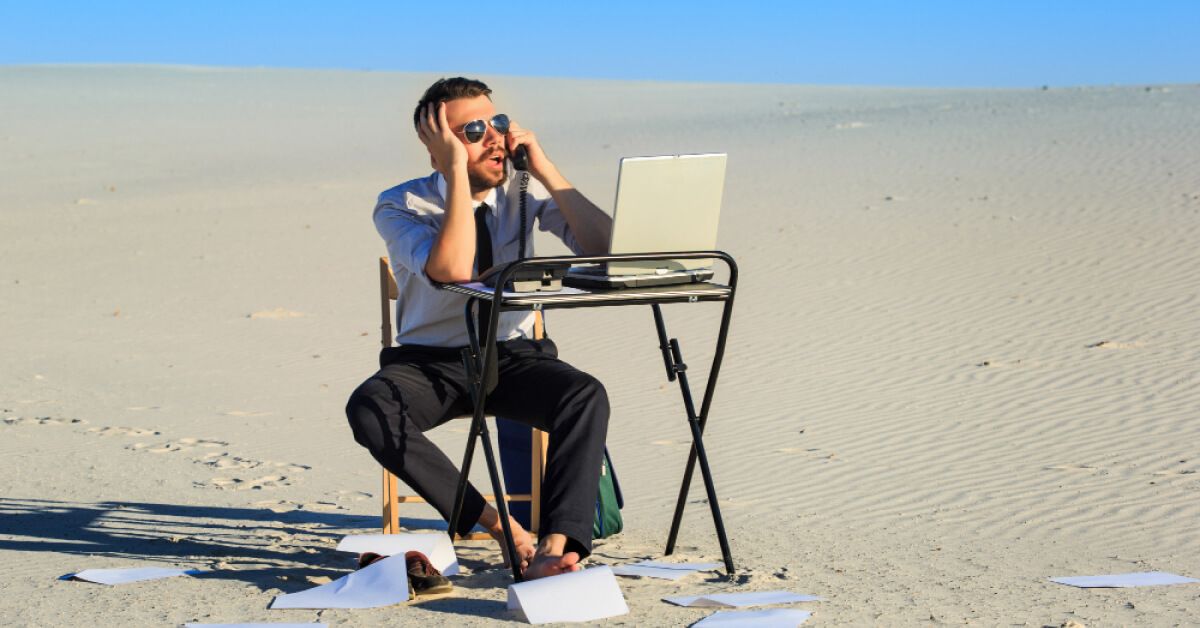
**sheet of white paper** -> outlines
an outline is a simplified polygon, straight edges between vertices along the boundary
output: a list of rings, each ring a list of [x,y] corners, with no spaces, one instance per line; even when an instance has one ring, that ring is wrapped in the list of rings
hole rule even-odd
[[[666,569],[646,567],[635,565],[619,565],[613,567],[613,573],[618,576],[637,577],[644,577],[662,579],[674,581],[696,572],[692,570]]]
[[[675,563],[652,561],[643,561],[638,563],[614,566],[613,571],[615,575],[622,576],[648,577],[671,580],[677,580],[685,576],[698,571],[714,569],[719,567],[721,563]]]
[[[203,570],[191,569],[152,568],[93,569],[86,570],[73,574],[73,578],[101,584],[114,585],[201,573]]]
[[[564,286],[561,290],[555,291],[521,292],[503,291],[503,297],[510,297],[529,296],[542,295],[558,295],[583,294],[587,291],[572,287],[568,287]],[[480,282],[468,282],[459,284],[466,288],[488,292],[492,292],[495,289]]]
[[[408,594],[406,561],[402,554],[380,560],[334,581],[305,591],[277,596],[270,605],[269,609],[372,608],[391,605],[406,601]]]
[[[247,623],[225,624],[191,623],[186,623],[184,628],[327,628],[328,625],[323,623]]]
[[[664,601],[680,606],[703,607],[730,607],[739,608],[751,606],[800,602],[823,601],[820,597],[783,591],[769,591],[765,592],[752,592],[713,594],[701,596],[680,596],[663,598]]]
[[[510,585],[508,589],[508,609],[522,611],[530,624],[554,622],[583,622],[627,614],[629,610],[612,570],[606,566],[598,566],[575,572]]]
[[[459,568],[454,548],[447,534],[439,533],[403,533],[399,534],[380,534],[350,535],[343,538],[337,547],[338,551],[357,553],[372,552],[385,556],[402,555],[408,551],[419,551],[426,555],[434,567],[445,576],[457,575]]]
[[[812,615],[811,611],[791,609],[769,609],[756,611],[719,611],[693,624],[693,628],[698,627],[713,628],[720,627],[724,628],[733,627],[756,628],[793,628],[805,622]]]
[[[682,563],[655,561],[642,561],[633,565],[644,567],[666,569],[697,570],[710,570],[720,568],[722,563]]]
[[[1132,573],[1094,576],[1053,577],[1049,580],[1061,584],[1083,588],[1122,588],[1144,586],[1167,585],[1193,583],[1200,582],[1200,580],[1165,572],[1144,572],[1140,573]]]

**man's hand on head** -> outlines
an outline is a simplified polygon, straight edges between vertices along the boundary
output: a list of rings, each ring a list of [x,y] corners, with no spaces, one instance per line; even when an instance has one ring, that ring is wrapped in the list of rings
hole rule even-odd
[[[417,132],[422,143],[427,147],[436,168],[443,176],[448,178],[453,170],[461,168],[465,171],[468,159],[468,154],[466,148],[455,135],[447,121],[444,102],[429,104],[419,120]]]

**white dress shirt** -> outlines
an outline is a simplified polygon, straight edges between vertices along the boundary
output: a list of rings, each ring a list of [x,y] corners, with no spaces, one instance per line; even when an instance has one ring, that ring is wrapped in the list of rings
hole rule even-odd
[[[439,173],[435,172],[428,177],[411,180],[381,193],[374,211],[374,223],[385,242],[398,289],[395,343],[447,347],[456,347],[469,345],[464,318],[466,296],[435,288],[425,272],[425,264],[445,217],[446,183]],[[520,237],[519,186],[521,173],[510,170],[510,178],[507,183],[491,190],[484,201],[473,201],[473,210],[485,201],[491,210],[486,218],[492,239],[493,259],[496,264],[514,261],[518,258]],[[533,257],[533,226],[536,221],[541,230],[552,232],[577,254],[582,252],[563,215],[544,187],[531,176],[527,191],[526,256]],[[534,315],[532,310],[500,313],[497,338],[504,341],[520,337],[532,338]]]

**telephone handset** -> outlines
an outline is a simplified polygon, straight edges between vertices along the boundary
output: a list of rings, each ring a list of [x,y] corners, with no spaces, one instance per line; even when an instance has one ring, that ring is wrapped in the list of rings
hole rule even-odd
[[[518,145],[511,153],[511,158],[513,166],[516,170],[523,171],[527,171],[529,167],[528,162],[528,155],[526,146],[522,145]]]

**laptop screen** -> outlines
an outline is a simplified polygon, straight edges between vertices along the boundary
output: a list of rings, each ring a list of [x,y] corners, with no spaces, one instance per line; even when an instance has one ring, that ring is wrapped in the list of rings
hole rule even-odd
[[[620,163],[610,249],[611,254],[709,250],[715,250],[727,155],[723,153],[709,154],[623,158]],[[645,274],[662,270],[683,270],[709,267],[713,260],[669,260],[660,262],[615,262],[608,265],[608,273],[612,275]]]

